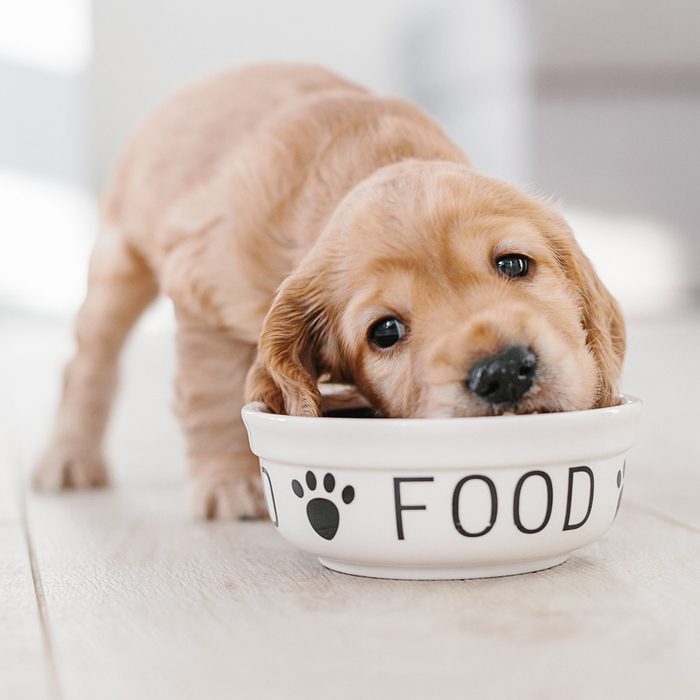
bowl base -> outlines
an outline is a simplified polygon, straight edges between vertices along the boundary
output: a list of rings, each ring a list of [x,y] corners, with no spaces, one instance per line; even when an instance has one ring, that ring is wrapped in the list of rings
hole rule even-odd
[[[409,580],[458,580],[497,577],[514,575],[538,571],[558,566],[566,561],[570,552],[558,556],[533,560],[451,567],[427,566],[384,566],[342,561],[323,557],[318,558],[320,563],[327,568],[341,573],[374,578]]]

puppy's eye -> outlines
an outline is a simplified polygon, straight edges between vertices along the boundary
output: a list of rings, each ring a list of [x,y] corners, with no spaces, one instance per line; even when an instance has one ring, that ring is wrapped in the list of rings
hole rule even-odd
[[[526,276],[529,270],[530,263],[530,259],[524,255],[516,254],[508,254],[496,258],[496,266],[499,272],[507,277],[513,278]]]
[[[405,336],[405,327],[403,323],[396,318],[391,317],[382,319],[376,323],[370,328],[368,337],[371,343],[382,349],[390,347],[395,344]]]

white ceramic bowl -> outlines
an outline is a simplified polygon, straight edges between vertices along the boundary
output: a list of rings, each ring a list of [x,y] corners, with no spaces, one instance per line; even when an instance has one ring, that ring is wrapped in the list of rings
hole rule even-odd
[[[304,418],[269,414],[257,403],[242,409],[252,451],[258,456],[270,517],[283,536],[301,549],[316,555],[323,565],[340,572],[377,577],[407,579],[458,579],[516,574],[548,568],[564,562],[571,552],[599,538],[611,526],[619,507],[624,482],[625,456],[635,440],[641,409],[641,401],[625,396],[621,405],[605,409],[538,415],[439,419]]]

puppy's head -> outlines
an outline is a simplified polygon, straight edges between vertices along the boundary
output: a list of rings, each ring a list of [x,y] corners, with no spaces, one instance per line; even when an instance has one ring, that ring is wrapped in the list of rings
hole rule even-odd
[[[340,203],[312,251],[281,287],[265,321],[260,340],[258,358],[248,377],[247,399],[264,401],[274,412],[314,416],[320,414],[319,377],[355,385],[377,410],[389,417],[463,416],[576,410],[615,404],[624,348],[624,329],[617,303],[602,285],[564,220],[549,207],[500,182],[481,176],[464,166],[439,162],[408,161],[381,170],[358,186]]]

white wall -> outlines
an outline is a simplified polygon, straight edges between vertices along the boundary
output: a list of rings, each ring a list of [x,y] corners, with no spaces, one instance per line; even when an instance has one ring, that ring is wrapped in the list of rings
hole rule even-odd
[[[328,0],[258,0],[247,2],[236,0],[94,0],[95,49],[92,80],[93,150],[95,181],[102,182],[119,146],[139,115],[185,82],[219,69],[257,61],[282,60],[319,62],[375,89],[391,93],[400,90],[400,40],[410,17],[430,0],[354,0],[350,2],[332,2]]]
[[[121,145],[140,115],[182,84],[214,70],[260,60],[317,61],[379,91],[399,94],[420,102],[467,151],[478,169],[555,196],[578,210],[579,237],[606,271],[608,283],[642,312],[653,298],[657,309],[674,308],[681,291],[700,286],[699,182],[700,178],[700,4],[693,0],[566,0],[361,0],[342,2],[327,0],[25,0],[0,4],[0,197],[10,204],[0,208],[0,304],[30,304],[36,308],[69,310],[77,304],[84,281],[84,258],[94,234],[94,193],[105,178]]]

